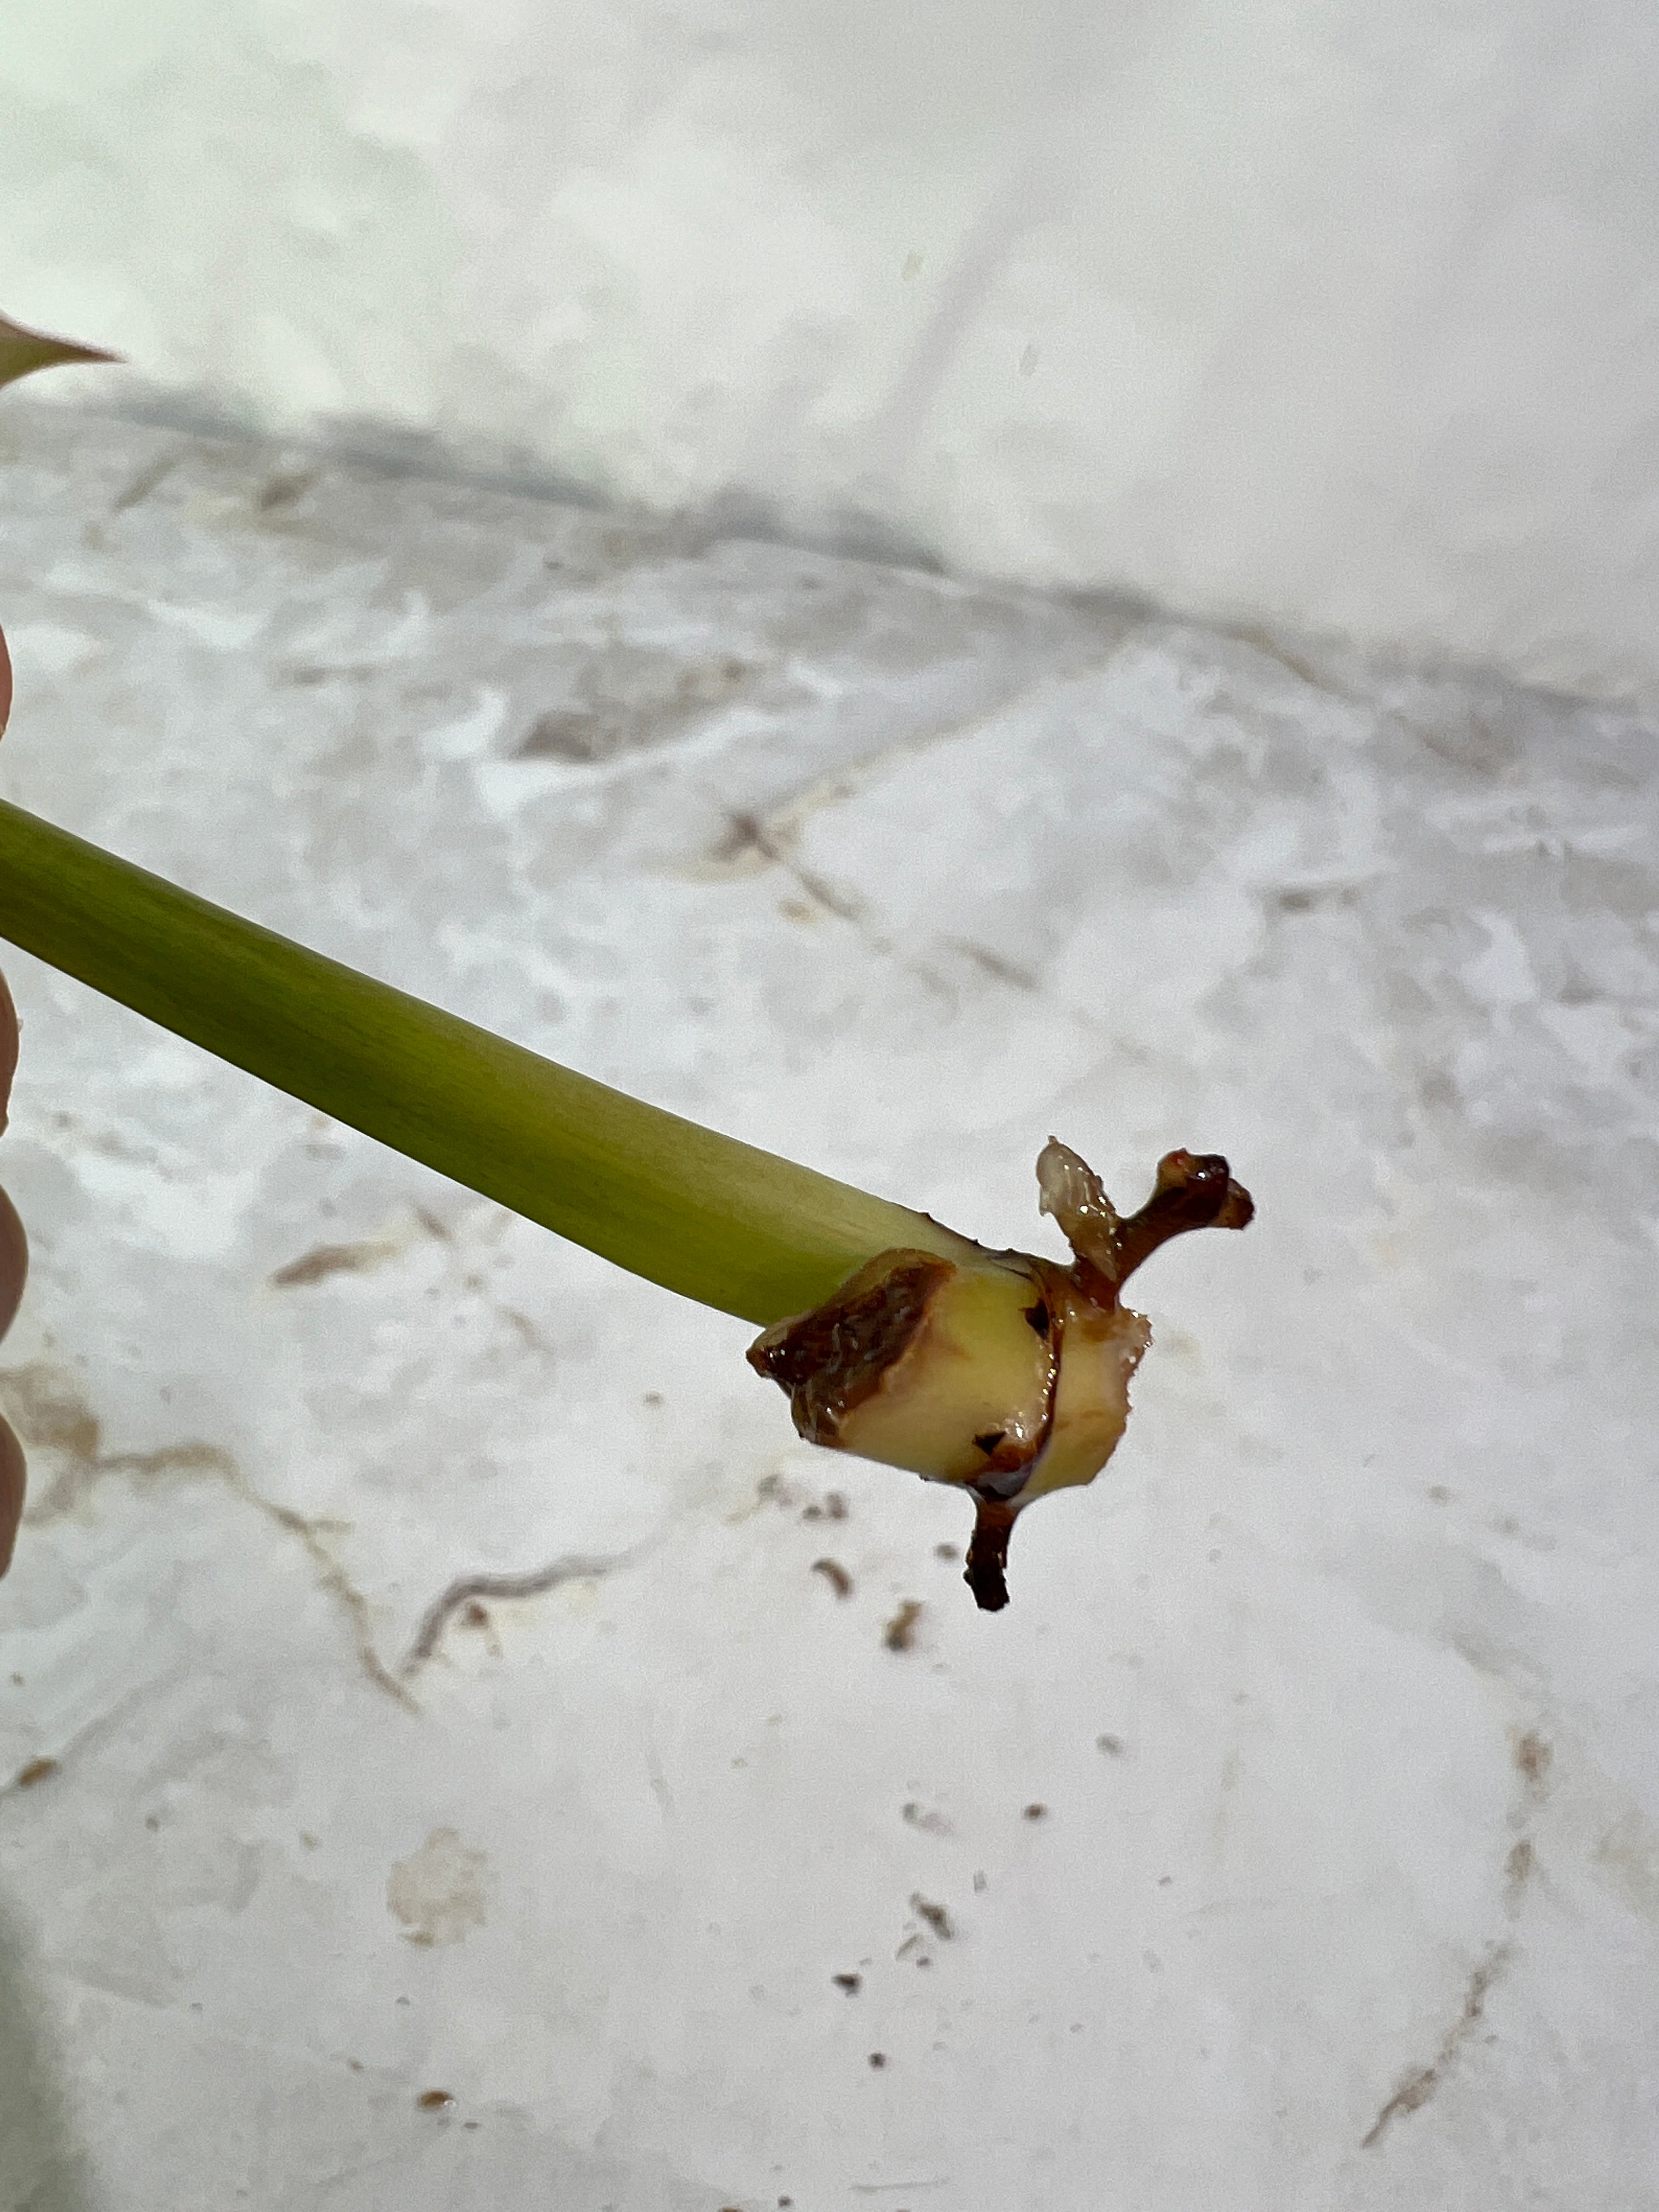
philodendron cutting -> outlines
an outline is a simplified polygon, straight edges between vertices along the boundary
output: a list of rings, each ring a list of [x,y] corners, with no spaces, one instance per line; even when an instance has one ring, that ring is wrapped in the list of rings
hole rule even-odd
[[[1087,1165],[1053,1139],[1038,1160],[1040,1200],[1073,1246],[1072,1264],[982,1247],[930,1218],[632,1099],[229,913],[0,801],[0,936],[283,1091],[644,1277],[762,1327],[749,1361],[786,1389],[802,1437],[968,1490],[977,1516],[965,1577],[981,1608],[1006,1604],[1005,1558],[1014,1517],[1039,1496],[1093,1479],[1123,1434],[1130,1380],[1150,1340],[1147,1322],[1120,1303],[1124,1282],[1161,1242],[1193,1227],[1243,1227],[1252,1203],[1220,1157],[1170,1152],[1146,1206],[1120,1218]],[[0,324],[0,381],[56,360],[104,358]]]

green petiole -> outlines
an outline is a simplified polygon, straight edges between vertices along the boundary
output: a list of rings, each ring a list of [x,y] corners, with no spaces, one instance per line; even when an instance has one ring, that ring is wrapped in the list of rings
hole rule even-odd
[[[268,1083],[640,1275],[695,1300],[764,1326],[822,1303],[850,1273],[883,1251],[901,1245],[958,1259],[974,1248],[921,1215],[635,1099],[240,917],[0,800],[0,937]]]

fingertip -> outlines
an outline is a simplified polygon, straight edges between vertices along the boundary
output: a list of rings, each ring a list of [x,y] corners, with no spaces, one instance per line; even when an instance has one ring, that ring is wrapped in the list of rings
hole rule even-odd
[[[9,1425],[0,1417],[0,1577],[4,1575],[10,1564],[25,1497],[27,1466],[21,1445]],[[9,1324],[20,1297],[27,1264],[27,1243],[21,1224],[3,1192],[0,1190],[0,1335]],[[6,1127],[7,1109],[18,1054],[18,1024],[15,1007],[3,976],[0,975],[0,1133]],[[3,631],[0,629],[0,735],[8,724],[13,696],[13,672]]]
[[[0,1188],[0,1337],[3,1337],[15,1316],[21,1298],[27,1270],[28,1244],[23,1224],[3,1188]]]
[[[0,973],[0,1134],[6,1129],[9,1101],[19,1053],[19,1025],[15,1006],[3,975]]]
[[[8,1424],[0,1418],[0,1576],[3,1576],[10,1563],[25,1498],[26,1465],[21,1445]]]

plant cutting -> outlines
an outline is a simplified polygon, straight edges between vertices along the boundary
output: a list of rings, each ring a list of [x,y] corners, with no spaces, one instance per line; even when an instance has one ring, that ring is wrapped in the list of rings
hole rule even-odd
[[[0,802],[0,937],[268,1083],[641,1276],[759,1327],[750,1364],[785,1389],[800,1436],[968,1491],[976,1512],[964,1579],[985,1610],[1006,1603],[1006,1557],[1013,1520],[1038,1497],[1094,1479],[1124,1432],[1130,1381],[1151,1338],[1147,1322],[1121,1303],[1124,1284],[1158,1244],[1191,1228],[1245,1226],[1252,1203],[1220,1156],[1167,1153],[1146,1206],[1120,1217],[1087,1164],[1053,1139],[1036,1164],[1040,1202],[1072,1245],[1069,1266],[1023,1252],[991,1250],[923,1215],[634,1099],[245,920],[5,802]],[[56,362],[109,359],[0,322],[0,383]]]

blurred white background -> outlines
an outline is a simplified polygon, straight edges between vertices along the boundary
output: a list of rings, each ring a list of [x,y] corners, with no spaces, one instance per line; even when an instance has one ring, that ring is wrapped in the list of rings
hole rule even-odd
[[[972,573],[1139,594],[1200,617],[1274,620],[1480,659],[1549,684],[1624,693],[1659,677],[1659,446],[1652,398],[1659,385],[1659,14],[1639,0],[10,0],[0,15],[0,297],[12,313],[119,348],[165,392],[261,425],[416,433],[476,462],[663,508],[721,501],[793,533],[924,550]]]

